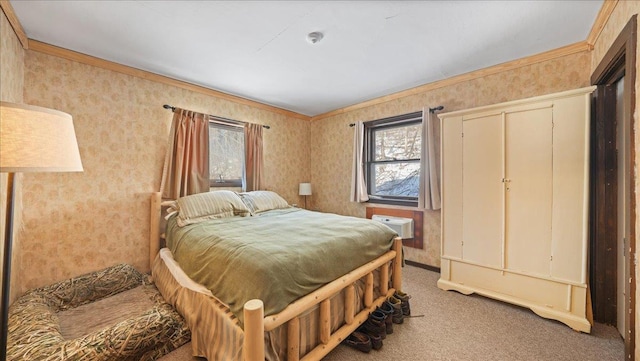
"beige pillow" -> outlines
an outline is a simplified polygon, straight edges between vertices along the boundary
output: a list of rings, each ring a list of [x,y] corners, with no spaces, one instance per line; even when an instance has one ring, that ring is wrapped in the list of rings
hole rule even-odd
[[[276,193],[271,191],[252,191],[239,194],[242,199],[253,215],[254,214],[275,209],[289,208],[289,203]]]
[[[176,202],[178,213],[177,224],[181,227],[190,224],[198,223],[209,219],[230,217],[237,216],[246,216],[250,215],[250,211],[239,196],[235,192],[226,190],[219,190],[210,192],[195,194],[179,198]]]

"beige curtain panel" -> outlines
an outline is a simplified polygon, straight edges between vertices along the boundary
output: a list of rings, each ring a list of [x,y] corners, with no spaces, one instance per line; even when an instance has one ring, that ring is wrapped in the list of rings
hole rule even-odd
[[[431,210],[437,210],[441,208],[440,181],[439,151],[440,147],[440,121],[438,117],[429,110],[429,106],[423,109],[422,134],[421,173],[420,178],[421,179],[418,203],[420,208]]]
[[[353,155],[352,178],[350,202],[365,202],[369,200],[367,189],[364,176],[364,130],[364,125],[362,121],[357,121],[354,126],[354,140]]]
[[[259,124],[247,123],[244,128],[245,140],[245,176],[243,180],[243,190],[246,191],[260,190],[262,187],[264,167],[263,162],[263,126]]]
[[[161,190],[163,198],[176,199],[183,196],[209,191],[209,116],[191,111],[175,108],[162,177]]]

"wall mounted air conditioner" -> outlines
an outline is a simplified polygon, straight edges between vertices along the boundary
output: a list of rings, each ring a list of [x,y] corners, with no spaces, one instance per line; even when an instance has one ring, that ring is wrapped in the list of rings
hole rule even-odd
[[[381,215],[373,215],[371,219],[380,222],[386,225],[398,233],[399,236],[403,239],[408,239],[413,238],[413,219],[407,218],[393,217]]]

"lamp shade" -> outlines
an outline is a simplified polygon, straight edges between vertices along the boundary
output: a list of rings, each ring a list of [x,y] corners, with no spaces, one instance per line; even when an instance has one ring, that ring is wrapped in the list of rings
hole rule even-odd
[[[70,172],[83,170],[71,115],[55,110],[30,105],[0,102],[0,172]]]
[[[299,186],[299,195],[304,195],[304,196],[308,195],[312,195],[311,184],[309,183],[300,183]]]

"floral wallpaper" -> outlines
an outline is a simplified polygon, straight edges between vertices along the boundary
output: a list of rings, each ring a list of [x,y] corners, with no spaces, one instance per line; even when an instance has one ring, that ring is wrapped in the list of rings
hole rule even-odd
[[[25,55],[24,100],[28,103],[57,109],[72,114],[84,169],[83,173],[24,174],[24,203],[20,281],[21,291],[123,262],[128,263],[143,272],[149,271],[148,249],[150,193],[159,190],[172,113],[161,106],[166,104],[233,119],[270,125],[272,129],[264,130],[265,187],[278,192],[291,203],[299,203],[297,192],[298,183],[306,180],[309,172],[309,122],[163,84],[28,50]]]
[[[365,205],[349,202],[352,157],[353,129],[348,126],[352,122],[373,120],[418,111],[427,106],[432,107],[443,104],[445,112],[470,108],[567,90],[589,85],[590,55],[587,51],[559,58],[440,88],[322,119],[312,121],[311,126],[311,166],[312,180],[314,187],[314,207],[323,211],[365,217]],[[406,259],[431,266],[440,267],[440,211],[425,211],[424,224],[424,250],[405,247]]]
[[[24,51],[20,43],[3,11],[0,11],[0,100],[17,103],[22,103],[23,97]],[[0,207],[2,216],[0,220],[0,260],[3,256],[6,219],[4,216],[6,208],[7,194],[7,175],[3,172],[0,176]],[[17,174],[14,178],[14,183],[16,186],[14,225],[18,225],[21,223],[20,210],[22,202],[21,191],[21,175]],[[16,270],[18,267],[18,258],[14,256],[19,254],[21,249],[21,242],[14,227],[12,269]],[[18,281],[18,273],[14,271],[11,274],[11,283],[15,285]],[[11,289],[10,301],[15,299],[18,291],[16,288]],[[2,269],[0,269],[0,275],[2,275]]]
[[[22,102],[23,92],[23,78],[24,50],[13,30],[3,11],[0,9],[0,51],[0,83],[0,97],[3,101],[18,102]]]
[[[352,130],[347,124],[360,120],[371,120],[420,110],[425,106],[443,105],[446,112],[588,86],[590,73],[632,14],[638,13],[640,2],[620,1],[598,39],[592,52],[579,53],[432,90],[311,122],[300,120],[182,89],[27,50],[23,51],[3,15],[0,19],[0,94],[2,99],[49,107],[70,113],[73,117],[85,171],[80,173],[25,174],[23,183],[24,199],[23,219],[14,266],[18,280],[11,283],[19,292],[121,262],[128,262],[141,271],[148,271],[149,192],[158,191],[171,114],[160,106],[167,104],[234,119],[271,125],[271,130],[265,130],[265,187],[278,192],[290,202],[301,204],[305,201],[297,195],[298,183],[311,181],[314,194],[307,199],[310,209],[364,217],[366,206],[349,202],[351,172]],[[440,211],[426,211],[424,225],[425,245],[423,250],[406,249],[407,259],[428,265],[440,267]],[[636,131],[636,155],[640,146],[640,135]],[[640,125],[635,115],[635,129]]]
[[[634,14],[638,14],[640,11],[640,2],[636,1],[618,1],[618,2],[607,22],[601,32],[598,36],[594,45],[591,58],[591,69],[595,70],[601,60],[609,49],[620,32]],[[640,53],[640,47],[635,50]]]

